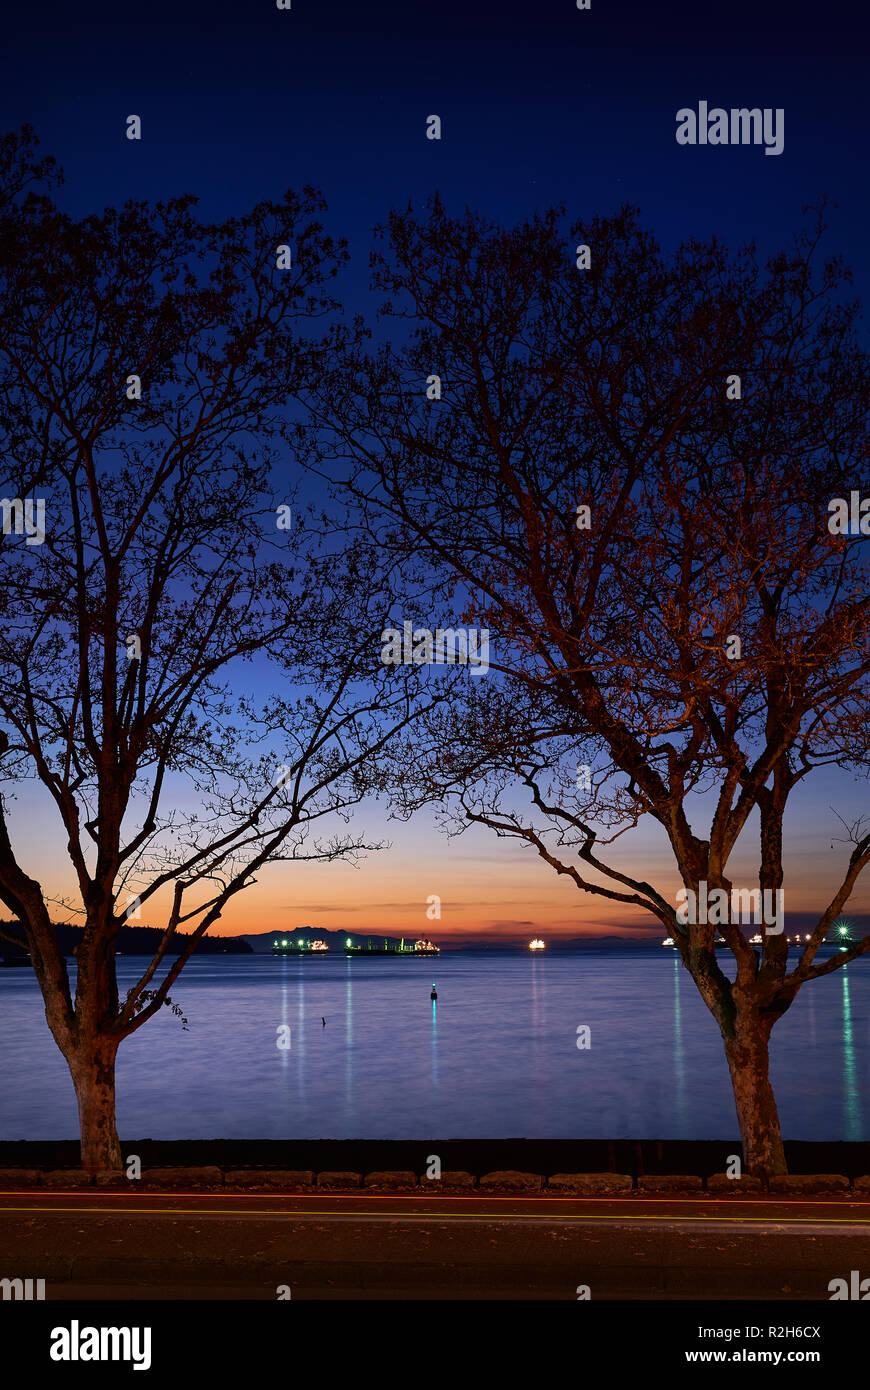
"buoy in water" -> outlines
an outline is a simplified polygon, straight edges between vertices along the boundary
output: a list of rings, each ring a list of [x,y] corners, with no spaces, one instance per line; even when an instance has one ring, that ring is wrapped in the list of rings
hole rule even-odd
[[[436,1001],[438,996],[437,995],[437,991],[435,986],[435,982],[433,982],[432,989],[430,995],[430,1000]]]

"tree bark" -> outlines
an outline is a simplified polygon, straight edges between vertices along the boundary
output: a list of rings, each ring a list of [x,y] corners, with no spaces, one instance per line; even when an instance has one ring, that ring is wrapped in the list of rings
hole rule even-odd
[[[67,1058],[77,1096],[80,1124],[81,1165],[84,1169],[93,1172],[123,1169],[123,1159],[115,1122],[115,1064],[118,1042],[96,1038],[86,1038],[79,1043],[74,1053]]]
[[[769,1076],[769,1027],[764,1019],[755,1012],[747,1013],[741,1010],[737,1013],[732,1034],[724,1039],[742,1142],[744,1170],[764,1181],[769,1177],[788,1173],[778,1111]]]

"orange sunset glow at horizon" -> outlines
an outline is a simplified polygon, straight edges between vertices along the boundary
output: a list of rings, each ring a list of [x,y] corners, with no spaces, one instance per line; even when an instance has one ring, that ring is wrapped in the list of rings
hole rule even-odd
[[[290,931],[306,928],[398,937],[428,936],[443,943],[506,942],[586,936],[662,937],[663,927],[644,909],[581,892],[566,875],[557,875],[535,852],[477,826],[449,838],[426,813],[407,821],[390,819],[387,805],[367,804],[352,821],[354,831],[385,847],[363,854],[355,864],[343,860],[274,862],[259,872],[253,885],[233,898],[208,934],[217,937]],[[861,809],[863,786],[840,774],[829,777],[821,795],[803,797],[786,832],[784,914],[807,920],[825,908],[849,853],[831,806],[845,816]],[[56,921],[81,922],[80,902],[62,835],[38,795],[25,790],[16,804],[12,836],[27,844],[26,867],[57,905]],[[621,870],[652,885],[672,903],[681,884],[664,834],[648,821],[618,838],[608,851],[612,863]],[[750,830],[728,866],[734,885],[757,885],[757,837]],[[146,902],[134,924],[164,928],[171,903],[168,889]],[[870,879],[859,883],[845,911],[854,918],[870,907]],[[426,916],[431,896],[441,898],[441,918]]]

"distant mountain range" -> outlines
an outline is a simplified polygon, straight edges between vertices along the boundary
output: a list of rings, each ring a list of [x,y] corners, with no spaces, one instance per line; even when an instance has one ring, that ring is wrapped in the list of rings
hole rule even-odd
[[[196,945],[195,954],[270,954],[274,940],[322,939],[337,953],[343,950],[348,939],[355,945],[364,947],[370,940],[373,946],[411,944],[418,938],[413,932],[405,936],[303,926],[286,931],[247,933],[232,937],[205,937]],[[568,937],[544,936],[547,953],[584,950],[632,951],[660,945],[663,935],[659,927],[642,936],[588,935]],[[455,941],[435,930],[430,935],[445,952],[527,951],[529,938],[512,936]],[[120,955],[154,955],[162,935],[161,928],[125,925],[120,929],[117,946]],[[72,955],[82,936],[82,928],[69,924],[53,924],[64,955]],[[811,930],[817,919],[811,913],[795,913],[786,916],[785,935]],[[19,938],[25,952],[24,935],[18,922],[2,921],[0,928]],[[852,918],[852,939],[859,939],[870,927],[862,918]],[[0,957],[18,954],[14,946],[0,939]],[[176,937],[167,954],[174,956],[180,954],[185,937]]]
[[[322,939],[334,950],[343,950],[348,939],[354,945],[366,945],[369,940],[374,945],[399,945],[402,940],[407,944],[419,938],[410,934],[402,938],[389,935],[329,929],[307,926],[285,931],[245,934],[240,937],[256,953],[270,953],[274,940],[293,941],[313,939]],[[618,936],[557,938],[547,938],[546,949],[552,951],[586,949],[630,949],[659,944],[662,935],[650,933],[646,939],[628,938]],[[527,949],[529,938],[506,937],[499,940],[488,939],[454,942],[448,937],[432,932],[432,939],[446,952],[523,950]]]
[[[293,941],[315,939],[323,940],[334,950],[343,950],[348,939],[355,945],[365,945],[370,940],[373,945],[383,945],[386,940],[387,945],[396,946],[403,940],[407,945],[420,937],[408,935],[402,938],[383,934],[363,933],[352,931],[332,930],[310,926],[305,926],[285,931],[275,931],[243,935],[238,939],[247,944],[250,949],[256,953],[270,952],[274,941]]]
[[[663,928],[658,926],[641,935],[583,935],[561,937],[530,929],[528,936],[519,937],[515,935],[455,941],[448,935],[439,933],[436,926],[434,930],[417,934],[429,936],[445,952],[466,952],[527,950],[529,939],[534,935],[543,935],[548,953],[584,950],[630,951],[660,946],[665,934]],[[403,939],[407,945],[418,937],[411,932],[403,938],[382,934],[305,926],[290,930],[243,934],[238,938],[257,954],[271,952],[273,940],[323,939],[334,951],[343,950],[348,939],[355,945],[383,945],[384,941],[395,947]],[[785,935],[789,936],[811,932],[818,920],[818,915],[807,912],[794,912],[785,915]],[[861,915],[850,917],[852,939],[857,940],[870,930],[870,923]],[[744,925],[744,931],[750,934],[758,928]],[[833,930],[828,936],[829,942],[834,936]]]

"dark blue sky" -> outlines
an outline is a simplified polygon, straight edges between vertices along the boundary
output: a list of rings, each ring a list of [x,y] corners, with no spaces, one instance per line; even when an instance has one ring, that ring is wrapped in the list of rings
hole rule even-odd
[[[291,11],[277,11],[273,0],[160,0],[143,6],[49,2],[4,20],[0,123],[5,129],[29,119],[68,172],[65,202],[75,212],[130,198],[197,192],[206,214],[218,216],[307,181],[322,188],[330,202],[332,229],[352,239],[355,287],[366,280],[370,228],[392,207],[440,188],[452,210],[468,204],[509,222],[562,199],[572,214],[609,213],[624,201],[634,201],[666,244],[692,233],[739,241],[755,236],[764,248],[787,240],[805,203],[825,193],[837,201],[831,238],[854,266],[862,298],[870,299],[866,260],[868,111],[866,97],[867,47],[855,5],[752,0],[711,7],[687,0],[659,4],[595,0],[587,13],[570,0],[411,4],[387,0],[292,0]],[[688,148],[675,144],[675,111],[704,99],[712,105],[785,108],[785,151],[768,157],[760,147]],[[444,121],[441,143],[425,139],[425,117],[434,112]],[[125,139],[125,117],[142,116],[143,141]]]

